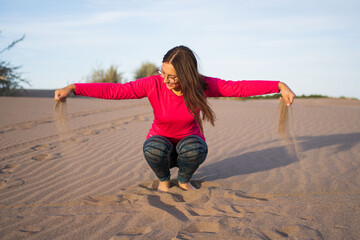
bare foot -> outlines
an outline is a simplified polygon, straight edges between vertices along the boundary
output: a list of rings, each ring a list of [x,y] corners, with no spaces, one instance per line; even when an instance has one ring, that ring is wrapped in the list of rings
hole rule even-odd
[[[193,186],[192,186],[190,182],[186,183],[182,183],[178,182],[180,188],[181,188],[185,190],[194,190],[197,189]]]
[[[170,181],[165,181],[161,182],[160,180],[159,185],[157,191],[162,192],[168,192],[170,187]]]

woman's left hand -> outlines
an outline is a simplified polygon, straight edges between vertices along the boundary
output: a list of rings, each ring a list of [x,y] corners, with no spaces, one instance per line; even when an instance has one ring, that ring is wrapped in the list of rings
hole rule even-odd
[[[281,93],[281,95],[285,102],[287,106],[289,106],[293,103],[295,96],[295,95],[291,89],[284,83],[283,82],[279,82],[278,86]],[[281,98],[280,99],[281,101]]]

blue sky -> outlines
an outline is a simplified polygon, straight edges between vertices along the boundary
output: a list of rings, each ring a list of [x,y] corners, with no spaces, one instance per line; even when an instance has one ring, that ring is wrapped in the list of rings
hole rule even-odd
[[[186,45],[193,49],[199,57],[201,72],[205,75],[231,80],[280,80],[286,82],[297,95],[306,94],[320,94],[336,97],[343,96],[360,98],[360,0],[305,0],[301,1],[285,0],[119,0],[65,0],[61,1],[19,0],[0,0],[0,49],[6,47],[9,43],[25,34],[25,40],[0,56],[15,65],[21,65],[24,77],[30,81],[33,89],[56,89],[75,82],[83,82],[92,69],[99,67],[106,69],[111,65],[117,65],[128,81],[133,80],[133,73],[143,62],[148,61],[160,65],[163,55],[171,48],[177,45]]]

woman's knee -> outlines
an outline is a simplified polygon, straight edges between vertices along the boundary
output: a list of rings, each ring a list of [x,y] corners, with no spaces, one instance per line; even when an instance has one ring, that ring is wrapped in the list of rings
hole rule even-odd
[[[206,142],[198,136],[196,135],[190,135],[181,140],[177,145],[176,150],[179,156],[179,157],[182,161],[191,162],[195,162],[199,165],[204,162],[207,156],[208,150],[208,148]]]
[[[172,152],[173,146],[171,142],[167,139],[165,137],[159,136],[153,136],[148,139],[145,142],[143,146],[143,151],[145,159],[150,163],[154,163],[152,164],[163,162],[165,161],[168,162],[171,154]]]

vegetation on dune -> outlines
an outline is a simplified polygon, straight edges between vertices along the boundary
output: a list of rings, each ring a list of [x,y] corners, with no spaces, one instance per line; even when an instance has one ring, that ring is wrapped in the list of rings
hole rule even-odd
[[[277,99],[282,96],[281,95],[280,93],[275,93],[277,94],[268,95],[264,95],[248,97],[242,98],[246,100],[247,99]],[[312,94],[310,95],[304,95],[296,96],[296,98],[329,98],[328,96],[316,94]]]
[[[90,74],[86,77],[86,81],[90,83],[123,83],[126,81],[123,77],[123,73],[119,72],[118,67],[114,65],[112,65],[106,70],[102,69],[101,67],[97,67],[97,68],[92,70]],[[134,80],[157,74],[157,69],[158,69],[155,64],[149,62],[145,62],[135,71]]]
[[[276,94],[269,95],[265,95],[246,97],[239,98],[237,97],[229,97],[221,98],[221,99],[237,100],[241,100],[243,101],[247,100],[260,99],[277,99],[282,96],[281,95],[280,93],[276,93]],[[316,94],[304,95],[305,94],[297,96],[296,97],[297,99],[302,98],[302,99],[319,98],[333,98],[325,95]],[[357,98],[351,98],[343,97],[339,97],[339,99],[343,99],[358,100]],[[220,99],[220,98],[216,98],[216,99]]]
[[[156,75],[157,73],[158,68],[157,67],[155,64],[149,62],[145,62],[135,71],[135,75],[134,78],[137,79],[138,79],[150,76],[152,75]]]
[[[0,50],[0,96],[6,96],[13,95],[16,91],[16,90],[20,88],[20,89],[24,88],[20,85],[23,83],[30,85],[30,83],[22,77],[20,72],[17,71],[22,67],[18,66],[14,66],[9,62],[3,59],[1,55],[4,52],[9,50],[14,47],[17,43],[23,41],[25,37],[25,35],[22,36],[22,37],[14,41],[6,47],[4,49]]]
[[[96,83],[106,83],[104,82],[111,83],[122,83],[123,81],[122,73],[118,71],[118,67],[114,65],[112,65],[108,68],[110,69],[105,70],[100,68],[94,69],[92,71],[86,78],[87,82]]]

